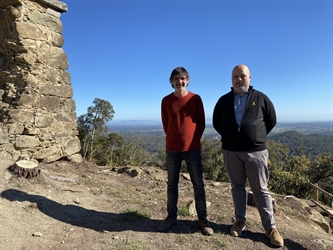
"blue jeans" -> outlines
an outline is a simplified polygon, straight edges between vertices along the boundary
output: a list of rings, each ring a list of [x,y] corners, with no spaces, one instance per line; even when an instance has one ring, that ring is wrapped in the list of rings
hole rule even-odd
[[[187,168],[189,172],[191,180],[194,190],[195,204],[198,217],[199,220],[206,219],[207,215],[206,208],[206,200],[203,179],[202,170],[203,168],[202,163],[201,150],[196,151],[176,152],[166,152],[166,158],[168,179],[167,188],[167,204],[168,216],[174,219],[177,219],[178,209],[177,205],[178,199],[178,187],[180,171],[182,160],[186,161]]]

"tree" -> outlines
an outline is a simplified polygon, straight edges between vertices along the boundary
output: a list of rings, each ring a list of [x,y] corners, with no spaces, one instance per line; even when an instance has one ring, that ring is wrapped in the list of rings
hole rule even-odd
[[[223,157],[221,147],[221,143],[219,139],[213,138],[215,139],[203,138],[201,142],[202,146],[202,154],[203,172],[206,179],[208,179],[216,181],[229,182],[229,178],[225,170],[224,165]]]
[[[308,186],[309,179],[308,170],[309,172],[311,162],[310,158],[303,154],[304,155],[296,156],[290,156],[290,158],[287,171],[290,173],[290,177],[288,182],[286,183],[285,188],[285,192],[300,198],[304,198],[307,196],[309,189],[309,184]]]
[[[269,162],[270,179],[269,183],[269,187],[272,191],[276,193],[283,194],[294,195],[300,198],[305,198],[309,190],[309,184],[308,186],[309,176],[309,171],[311,162],[310,158],[305,155],[304,151],[300,151],[298,155],[291,155],[289,150],[288,145],[277,142],[271,141],[267,141],[267,147],[270,154],[268,164]]]
[[[269,180],[269,189],[276,193],[280,193],[284,192],[285,183],[288,182],[290,174],[288,171],[288,164],[290,152],[288,146],[288,145],[273,141],[267,141],[267,148],[269,152],[269,157],[268,162],[270,179]]]
[[[92,161],[94,153],[95,148],[94,143],[102,137],[106,135],[108,128],[106,125],[107,122],[112,120],[115,112],[112,105],[108,101],[97,98],[95,98],[93,102],[93,106],[88,107],[87,113],[78,117],[77,122],[78,122],[79,138],[81,142],[82,151],[82,155],[85,159],[88,153],[91,162]]]
[[[312,163],[310,169],[309,174],[310,182],[316,184],[323,189],[328,192],[332,194],[333,192],[333,159],[330,153],[325,153],[321,155],[318,155]],[[323,204],[330,205],[331,205],[332,199],[330,199],[327,195],[321,194],[320,200]]]

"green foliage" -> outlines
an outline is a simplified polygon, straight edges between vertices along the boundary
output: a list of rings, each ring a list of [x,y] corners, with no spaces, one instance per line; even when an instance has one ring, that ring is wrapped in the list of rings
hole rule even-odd
[[[115,133],[111,133],[106,136],[104,136],[104,140],[99,142],[100,147],[96,147],[95,152],[95,161],[98,165],[121,166],[131,165],[132,166],[146,166],[152,156],[145,150],[141,146],[139,142],[133,141],[126,144],[122,136]]]
[[[309,184],[309,182],[318,184],[324,190],[332,194],[333,190],[332,186],[333,182],[333,159],[329,153],[319,155],[313,160],[302,150],[299,151],[298,155],[292,155],[289,150],[288,145],[272,141],[268,141],[267,146],[270,153],[269,162],[270,179],[269,184],[270,191],[281,194],[293,195],[300,198],[313,198],[313,190]],[[320,200],[323,204],[330,205],[331,199],[326,195],[321,195]]]
[[[309,178],[308,172],[310,167],[311,161],[306,155],[301,155],[299,156],[290,156],[289,161],[288,169],[286,171],[290,174],[288,180],[288,181],[285,186],[286,190],[284,191],[288,194],[290,194],[296,196],[296,197],[307,196],[309,190],[308,186]]]
[[[88,156],[92,159],[89,161],[92,161],[101,166],[108,165],[110,161],[110,159],[107,152],[107,147],[104,146],[107,145],[108,145],[108,138],[104,136],[95,136],[94,141],[94,147],[93,154]]]
[[[161,136],[159,132],[155,135],[150,135],[146,133],[142,133],[139,131],[136,133],[122,133],[122,136],[117,135],[122,138],[122,143],[119,143],[113,147],[112,151],[113,153],[111,165],[121,166],[125,164],[129,164],[133,166],[156,166],[160,168],[165,169],[165,136]],[[116,135],[116,133],[112,133]]]
[[[166,170],[166,152],[164,147],[162,148],[163,147],[159,148],[157,153],[156,154],[154,158],[154,164],[152,164],[164,170]]]
[[[202,154],[203,172],[206,179],[207,179],[224,182],[228,182],[229,178],[226,172],[223,163],[223,156],[221,152],[221,141],[215,138],[211,139],[207,138],[203,138],[201,142],[202,146]]]
[[[189,210],[187,206],[183,206],[179,209],[178,213],[179,215],[184,217],[189,216],[191,215]]]
[[[293,131],[288,131],[270,136],[269,139],[278,142],[288,145],[290,150],[291,154],[297,155],[301,152],[313,159],[318,155],[325,153],[329,153],[333,156],[333,135],[313,134],[305,135],[298,132],[291,130]]]
[[[331,155],[329,154],[324,154],[322,155],[318,155],[315,159],[311,164],[311,167],[309,173],[310,182],[316,184],[318,184],[318,186],[331,194],[333,194],[333,159]],[[320,199],[321,202],[327,205],[331,205],[332,203],[332,198],[331,198],[326,195],[321,194]]]
[[[218,217],[219,220],[222,221],[226,220],[227,218],[228,217],[224,214],[219,214]]]
[[[270,137],[267,146],[270,154],[268,163],[270,175],[269,187],[274,193],[293,195],[300,198],[310,198],[314,190],[310,187],[309,182],[318,184],[321,188],[330,193],[333,193],[333,160],[330,151],[333,146],[331,135],[308,135],[306,136],[294,131],[289,131],[284,133],[274,135]],[[78,118],[79,137],[81,142],[83,156],[89,157],[90,161],[102,166],[124,166],[128,165],[135,166],[155,166],[166,170],[165,159],[165,136],[163,130],[155,130],[151,132],[143,131],[128,133],[122,135],[115,133],[108,133],[108,128],[105,123],[113,118],[114,111],[111,104],[106,101],[95,98],[93,106],[88,108],[88,113]],[[215,136],[205,136],[202,140],[202,158],[204,178],[216,181],[229,182],[229,178],[223,166],[223,156],[221,150],[221,141]],[[331,199],[321,194],[320,201],[326,204],[330,205]],[[183,161],[181,171],[188,171]]]
[[[112,106],[108,101],[96,98],[93,102],[93,106],[88,107],[87,113],[77,118],[78,122],[79,138],[81,142],[82,152],[82,156],[90,161],[102,166],[108,165],[113,166],[122,166],[129,165],[136,166],[140,165],[142,166],[151,164],[150,161],[153,156],[142,147],[142,143],[145,142],[142,138],[132,138],[133,140],[126,142],[123,137],[115,133],[108,133],[109,127],[105,124],[112,119],[114,114],[115,113]]]
[[[79,116],[77,120],[79,133],[79,138],[81,142],[82,151],[82,155],[85,159],[88,154],[88,156],[90,161],[93,161],[96,148],[98,148],[98,144],[96,147],[95,142],[104,141],[104,136],[108,130],[108,128],[105,123],[113,119],[114,112],[112,105],[108,101],[99,99],[100,98],[95,98],[93,102],[93,106],[88,107],[86,114]]]
[[[151,214],[147,212],[135,210],[127,209],[125,212],[121,213],[121,220],[124,221],[131,222],[135,222],[143,220],[148,219],[150,218]]]
[[[326,183],[331,186],[333,183],[333,159],[330,154],[327,153],[322,155],[318,155],[312,163],[311,168],[310,174],[311,178],[311,182],[323,185]]]
[[[303,154],[299,156],[290,155],[290,152],[288,146],[284,144],[272,141],[270,141],[266,144],[270,154],[269,159],[269,163],[270,179],[269,186],[272,191],[276,193],[284,194],[293,195],[298,197],[302,195],[304,191],[308,189],[308,171],[311,163],[310,159]]]
[[[141,132],[139,131],[135,133],[134,132],[128,133],[124,133],[123,136],[126,143],[131,143],[129,142],[135,141],[139,142],[142,147],[147,151],[151,153],[155,153],[159,151],[161,149],[165,150],[165,139],[164,130],[162,135],[162,131],[157,131]]]
[[[137,241],[127,241],[127,240],[124,242],[122,242],[114,248],[113,247],[109,249],[116,250],[150,250],[150,248],[142,243]]]

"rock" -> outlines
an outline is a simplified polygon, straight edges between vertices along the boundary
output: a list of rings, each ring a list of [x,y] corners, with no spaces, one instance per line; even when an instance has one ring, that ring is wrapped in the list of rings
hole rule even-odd
[[[187,204],[187,207],[189,211],[192,216],[196,216],[197,214],[195,206],[195,200],[193,200]],[[207,209],[211,206],[211,202],[207,202],[206,200],[206,205]]]
[[[75,163],[82,163],[83,161],[83,159],[81,155],[79,154],[75,154],[67,157],[68,159],[69,160]]]
[[[2,113],[0,128],[0,157],[10,157],[14,159],[25,152],[29,152],[29,156],[41,162],[52,162],[62,158],[74,155],[72,159],[77,162],[83,162],[77,155],[81,149],[78,133],[75,109],[76,109],[71,82],[70,74],[67,70],[69,66],[68,57],[63,49],[64,39],[62,35],[63,27],[60,13],[67,11],[67,5],[57,0],[41,0],[33,1],[11,0],[0,0],[0,41],[1,45],[0,62],[0,80],[2,87],[0,91],[1,100],[0,104]]]
[[[182,173],[181,176],[185,179],[190,181],[191,179],[190,180],[190,175],[187,173]]]
[[[43,234],[39,232],[36,232],[32,234],[32,236],[37,237],[42,237],[43,235]]]
[[[136,167],[135,167],[125,166],[127,167],[122,167],[117,170],[118,173],[123,173],[127,174],[132,177],[135,177],[140,178],[141,175],[143,171],[140,169]]]

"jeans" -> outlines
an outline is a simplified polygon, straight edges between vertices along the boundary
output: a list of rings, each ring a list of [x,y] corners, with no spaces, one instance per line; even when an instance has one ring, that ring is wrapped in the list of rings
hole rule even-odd
[[[182,160],[186,161],[187,168],[189,172],[191,180],[194,190],[195,204],[198,217],[199,221],[200,220],[206,219],[207,215],[206,208],[206,200],[203,179],[202,168],[203,170],[201,153],[200,149],[195,151],[177,152],[166,152],[166,158],[168,179],[167,188],[167,209],[169,218],[177,219],[178,209],[177,205],[178,199],[178,187],[180,171]]]

